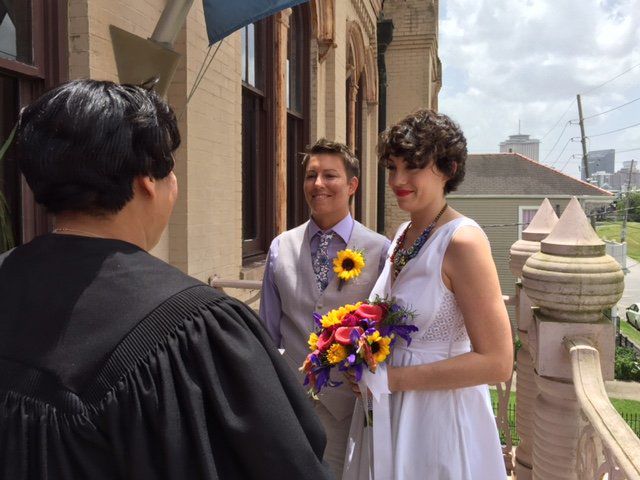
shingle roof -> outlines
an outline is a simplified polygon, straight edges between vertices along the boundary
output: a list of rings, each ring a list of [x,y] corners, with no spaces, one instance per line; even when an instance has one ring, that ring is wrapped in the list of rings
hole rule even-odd
[[[516,153],[494,153],[492,154],[470,154],[467,159],[465,179],[452,195],[539,195],[543,196],[564,195],[587,196],[612,196],[610,192],[567,175]]]

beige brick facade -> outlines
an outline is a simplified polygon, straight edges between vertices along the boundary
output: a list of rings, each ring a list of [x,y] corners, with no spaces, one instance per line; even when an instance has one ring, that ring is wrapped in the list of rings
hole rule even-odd
[[[186,23],[172,48],[183,56],[168,92],[168,99],[178,113],[183,142],[176,156],[180,195],[168,229],[153,253],[201,280],[213,279],[261,278],[262,268],[245,268],[242,258],[242,115],[241,50],[240,33],[235,33],[226,38],[188,106],[186,100],[205,57],[208,44],[201,1],[194,1]],[[360,88],[365,94],[362,109],[362,157],[364,176],[361,180],[364,197],[363,221],[372,228],[376,228],[377,162],[375,151],[378,130],[376,22],[380,14],[380,0],[318,0],[310,5],[321,17],[318,21],[332,27],[333,37],[318,39],[318,24],[312,28],[310,77],[310,141],[323,136],[345,142],[347,130],[347,77],[356,72]],[[111,24],[143,38],[150,38],[167,0],[69,0],[69,64],[70,78],[118,79],[114,52],[109,30]],[[395,50],[390,46],[388,59],[390,72],[389,119],[395,119],[415,106],[434,102],[439,84],[432,85],[428,80],[435,77],[433,60],[437,58],[434,26],[423,29],[423,23],[437,19],[437,9],[430,1],[385,2],[393,15],[418,16],[398,24],[395,37],[402,41]],[[408,75],[404,54],[414,70]],[[408,90],[418,95],[412,99],[404,98]],[[411,84],[398,84],[403,75]],[[413,40],[421,44],[410,47]]]
[[[384,5],[383,18],[393,20],[393,39],[386,52],[387,88],[387,112],[386,119],[387,125],[391,125],[410,113],[420,108],[438,109],[437,97],[441,86],[441,68],[438,56],[438,0],[387,0]],[[393,194],[387,185],[385,204],[385,233],[392,237],[400,224],[408,219],[407,214],[398,208]]]

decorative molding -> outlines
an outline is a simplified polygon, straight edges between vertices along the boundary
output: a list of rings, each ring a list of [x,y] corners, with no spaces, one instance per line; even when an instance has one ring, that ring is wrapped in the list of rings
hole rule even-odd
[[[376,31],[377,15],[374,7],[372,12],[369,8],[373,6],[371,0],[351,0],[352,5],[357,14],[357,19],[364,28],[366,35],[369,40],[367,43],[374,43],[376,38]],[[375,14],[372,16],[369,14],[371,13]]]
[[[359,85],[360,76],[365,67],[366,59],[365,43],[362,30],[359,24],[353,20],[347,23],[347,42],[348,48],[350,48],[353,55],[354,69],[354,78],[356,85]]]
[[[366,79],[365,86],[365,99],[370,104],[378,104],[378,84],[379,82],[376,55],[371,45],[366,49],[364,69]]]
[[[323,61],[326,57],[330,49],[338,47],[335,41],[335,0],[311,0],[311,21],[318,46],[318,60]]]

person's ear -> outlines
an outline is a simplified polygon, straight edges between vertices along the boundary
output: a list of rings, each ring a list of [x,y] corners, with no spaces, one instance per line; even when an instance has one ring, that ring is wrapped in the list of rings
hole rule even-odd
[[[350,197],[355,194],[359,185],[359,180],[357,176],[353,176],[348,182],[348,189],[349,195]]]
[[[136,191],[145,197],[152,198],[156,196],[156,190],[157,184],[156,180],[149,176],[140,175],[134,179],[134,192]]]

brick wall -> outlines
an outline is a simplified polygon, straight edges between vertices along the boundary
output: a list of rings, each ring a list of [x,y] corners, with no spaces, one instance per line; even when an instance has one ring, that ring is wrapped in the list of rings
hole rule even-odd
[[[394,25],[393,40],[386,51],[387,82],[387,126],[391,125],[410,113],[420,108],[437,108],[437,93],[439,89],[437,65],[437,22],[438,2],[430,0],[386,0],[384,6],[384,15],[386,19],[391,19]],[[408,219],[408,215],[397,207],[395,197],[387,185],[385,201],[385,231],[388,236],[393,236],[399,225]]]

